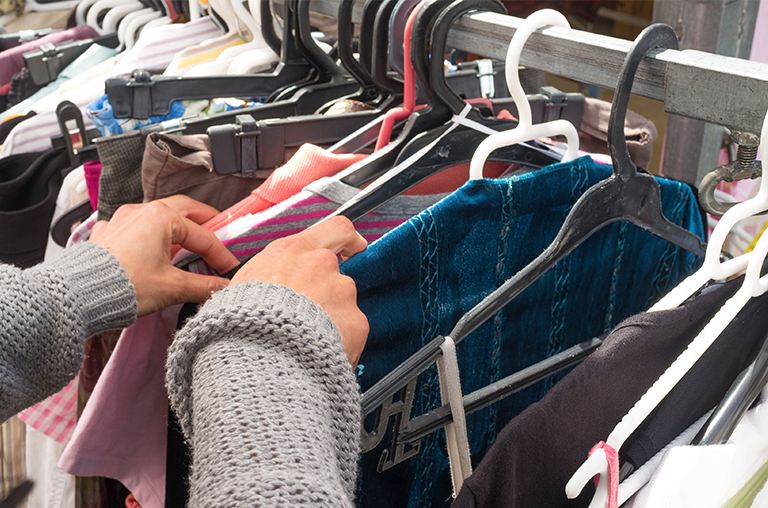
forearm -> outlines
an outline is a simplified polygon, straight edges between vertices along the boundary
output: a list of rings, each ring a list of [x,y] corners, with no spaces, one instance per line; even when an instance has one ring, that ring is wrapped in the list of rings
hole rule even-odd
[[[307,298],[283,287],[260,283],[235,285],[216,294],[177,336],[169,352],[168,369],[169,394],[192,450],[193,461],[190,482],[190,506],[248,506],[277,504],[340,507],[353,505],[359,438],[359,398],[357,384],[343,350],[338,332],[328,316]]]
[[[119,262],[105,249],[89,242],[85,242],[38,266],[25,270],[6,265],[0,265],[0,306],[3,318],[0,325],[0,422],[54,393],[67,384],[77,373],[82,363],[84,340],[97,332],[129,326],[136,318],[136,302],[132,286]]]

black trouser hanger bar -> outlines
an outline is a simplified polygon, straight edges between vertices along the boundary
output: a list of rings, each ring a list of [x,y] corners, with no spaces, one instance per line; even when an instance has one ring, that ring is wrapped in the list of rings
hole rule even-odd
[[[43,44],[40,49],[22,54],[26,65],[29,70],[34,85],[42,86],[54,81],[62,70],[87,50],[91,45],[97,44],[115,49],[119,44],[116,34],[109,34],[97,38],[66,42],[55,46],[49,43]]]
[[[244,177],[256,177],[255,170],[269,170],[277,168],[287,162],[285,154],[287,148],[297,147],[305,143],[320,145],[329,145],[338,141],[348,133],[355,131],[369,122],[381,112],[375,110],[341,115],[309,115],[292,118],[286,118],[257,121],[250,115],[237,115],[235,124],[228,124],[209,128],[208,132],[215,171],[220,174],[240,174]]]
[[[115,118],[128,118],[145,119],[151,116],[166,115],[170,113],[172,101],[183,100],[210,99],[215,97],[233,97],[263,99],[270,96],[276,90],[276,81],[270,77],[280,76],[280,83],[300,82],[308,77],[312,69],[310,65],[302,63],[292,64],[279,63],[274,73],[269,75],[218,76],[210,77],[186,78],[174,76],[152,76],[145,70],[135,70],[130,78],[114,78],[106,80],[105,86]]]
[[[372,430],[365,422],[361,434],[361,449],[364,454],[375,449],[386,435],[390,417],[396,417],[390,445],[383,452],[377,469],[381,472],[418,454],[420,439],[452,423],[451,406],[442,406],[430,412],[411,418],[412,407],[418,377],[441,356],[440,344],[445,340],[441,335],[432,341],[365,392],[361,400],[363,423],[369,415],[375,415]],[[602,344],[604,338],[594,338],[570,348],[463,397],[464,414],[471,414],[520,391],[552,375],[579,364]],[[397,394],[397,401],[392,400]]]

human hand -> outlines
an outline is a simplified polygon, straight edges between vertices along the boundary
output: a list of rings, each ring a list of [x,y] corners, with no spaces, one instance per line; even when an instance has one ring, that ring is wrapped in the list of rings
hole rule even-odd
[[[232,279],[232,283],[261,281],[286,286],[306,296],[318,305],[331,317],[341,334],[344,350],[350,363],[356,365],[364,348],[369,329],[367,318],[357,306],[356,299],[357,295],[355,283],[350,277],[340,274],[337,255],[349,257],[365,249],[367,245],[366,240],[356,232],[351,222],[344,217],[338,216],[323,222],[298,234],[274,241],[244,265]]]
[[[221,274],[237,266],[238,261],[222,244],[212,232],[199,225],[218,213],[214,208],[187,197],[178,195],[144,204],[124,205],[117,210],[109,222],[99,221],[93,227],[89,240],[106,248],[116,257],[125,270],[135,289],[139,317],[178,303],[204,301],[214,292],[228,285],[229,281],[223,278],[195,274],[176,268],[171,264],[171,245],[179,245],[202,256],[205,261]]]

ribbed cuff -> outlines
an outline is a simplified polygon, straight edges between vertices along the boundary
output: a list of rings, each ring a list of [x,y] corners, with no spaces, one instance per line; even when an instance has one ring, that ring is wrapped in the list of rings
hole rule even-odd
[[[309,298],[285,286],[256,281],[231,285],[224,290],[216,292],[205,304],[197,315],[204,316],[209,313],[213,316],[219,316],[224,309],[232,309],[241,307],[252,308],[257,305],[264,311],[274,310],[293,313],[300,316],[305,324],[321,333],[339,333],[329,315]]]
[[[107,249],[89,241],[85,241],[66,250],[60,255],[40,266],[52,271],[64,281],[65,287],[73,293],[81,306],[84,323],[84,336],[88,337],[103,331],[128,327],[136,320],[138,308],[134,288],[121,264]]]

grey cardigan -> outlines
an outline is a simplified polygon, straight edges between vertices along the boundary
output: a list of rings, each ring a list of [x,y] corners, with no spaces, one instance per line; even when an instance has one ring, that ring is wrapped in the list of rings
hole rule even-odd
[[[355,377],[343,351],[340,334],[328,315],[309,299],[285,287],[264,283],[236,284],[215,294],[176,336],[168,354],[167,384],[169,396],[192,451],[190,507],[287,506],[299,504],[334,507],[353,506],[359,444],[359,394]],[[82,364],[84,339],[101,331],[129,326],[135,320],[137,309],[133,288],[118,261],[106,249],[86,241],[50,261],[26,270],[0,265],[0,305],[4,316],[0,323],[0,422],[59,390],[74,377]]]

